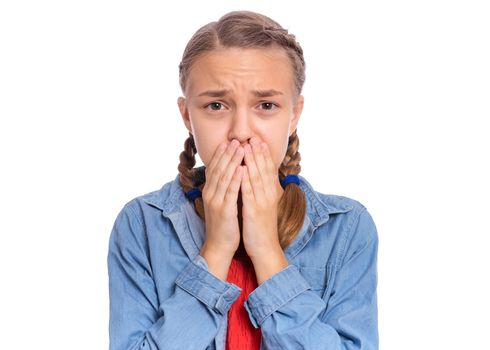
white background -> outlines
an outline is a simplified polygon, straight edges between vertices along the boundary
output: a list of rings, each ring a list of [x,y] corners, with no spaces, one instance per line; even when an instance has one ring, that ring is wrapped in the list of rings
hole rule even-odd
[[[305,51],[307,77],[303,93],[306,103],[299,127],[302,173],[319,192],[349,196],[365,204],[377,224],[379,236],[378,278],[380,349],[480,349],[489,347],[484,335],[490,329],[489,240],[489,187],[490,47],[490,11],[485,1],[345,1],[316,3],[279,1],[183,1],[170,5],[153,1],[3,1],[0,6],[0,191],[0,277],[1,349],[108,349],[108,279],[106,261],[109,235],[117,214],[131,198],[159,188],[176,177],[178,158],[187,134],[175,102],[181,93],[178,83],[178,67],[185,44],[198,28],[231,10],[253,10],[271,16],[296,36]]]

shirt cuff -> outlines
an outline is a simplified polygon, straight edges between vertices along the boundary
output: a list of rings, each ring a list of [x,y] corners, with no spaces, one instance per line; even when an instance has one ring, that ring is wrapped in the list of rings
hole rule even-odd
[[[305,291],[311,288],[310,284],[301,274],[297,266],[289,264],[286,268],[275,274],[250,293],[247,300],[245,301],[244,306],[254,327],[257,328],[263,323],[266,318],[296,296]]]
[[[198,254],[193,260],[189,262],[177,278],[175,282],[178,286],[186,291],[214,310],[224,315],[227,313],[231,306],[240,295],[241,289],[234,284],[221,280],[208,271],[208,266],[204,258]]]

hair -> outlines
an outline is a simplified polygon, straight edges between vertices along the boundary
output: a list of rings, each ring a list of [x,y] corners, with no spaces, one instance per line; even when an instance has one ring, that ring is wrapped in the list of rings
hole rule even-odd
[[[184,93],[191,66],[201,54],[223,48],[267,48],[275,46],[286,51],[291,63],[296,93],[300,96],[305,79],[305,65],[302,48],[296,40],[294,36],[269,17],[250,11],[233,11],[224,15],[216,22],[209,23],[200,28],[192,37],[185,48],[182,59],[179,65],[179,81],[181,88]],[[279,241],[282,249],[285,250],[298,234],[304,221],[306,210],[306,202],[304,193],[294,182],[284,187],[284,192],[278,204],[278,215],[277,222]],[[184,150],[180,155],[180,162],[178,166],[180,184],[186,192],[192,188],[197,186],[202,192],[205,182],[204,170],[195,168],[195,155],[197,151],[193,136],[190,132],[184,143]],[[288,174],[299,174],[301,170],[300,162],[301,158],[299,151],[299,140],[296,129],[289,137],[287,151],[279,169],[279,178],[281,182]],[[205,220],[202,196],[194,200],[195,208],[199,216]]]

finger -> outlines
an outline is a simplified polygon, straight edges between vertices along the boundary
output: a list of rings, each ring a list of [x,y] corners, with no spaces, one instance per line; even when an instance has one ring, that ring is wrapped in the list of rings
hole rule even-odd
[[[255,163],[263,183],[264,189],[266,193],[269,188],[269,184],[271,184],[271,175],[269,170],[263,153],[262,141],[255,137],[251,139],[252,148],[254,156]]]
[[[229,163],[234,154],[239,143],[237,140],[232,140],[232,142],[225,146],[225,150],[217,152],[217,158],[213,158],[209,168],[206,169],[206,182],[205,186],[208,193],[210,197],[214,197],[221,177],[224,170]]]
[[[262,179],[257,168],[255,161],[253,152],[250,144],[245,144],[245,164],[247,165],[249,181],[250,183],[256,200],[261,200],[263,197],[263,186]]]
[[[264,168],[266,169],[265,173],[267,178],[266,183],[274,184],[273,183],[278,180],[278,174],[277,169],[276,169],[270,152],[269,147],[266,142],[262,142],[261,145],[264,162]]]
[[[215,180],[211,175],[218,162],[222,155],[226,150],[228,146],[226,142],[223,142],[219,144],[214,153],[210,163],[205,169],[206,180],[205,187],[210,192],[214,193],[214,189],[216,181],[212,181]]]
[[[238,198],[238,194],[242,180],[243,174],[243,167],[239,165],[239,166],[236,167],[231,180],[230,184],[227,189],[226,194],[224,198],[224,202],[228,204],[236,204]]]
[[[268,143],[263,142],[262,145],[262,150],[266,165],[266,166],[268,173],[272,174],[275,176],[276,176],[277,168],[276,170],[275,165],[272,159],[272,158],[269,147],[267,144]]]
[[[208,165],[205,170],[209,173],[210,172],[216,167],[216,165],[224,152],[225,152],[228,146],[226,142],[223,142],[219,144],[214,153],[211,159],[211,161]]]
[[[245,166],[242,166],[243,170],[241,185],[242,200],[244,204],[249,203],[253,203],[255,202],[254,193],[250,182],[249,169],[247,165],[243,165]]]
[[[228,164],[223,173],[218,183],[214,198],[218,201],[224,201],[226,196],[230,195],[234,195],[238,196],[238,190],[235,192],[232,191],[228,193],[230,184],[236,171],[237,167],[239,167],[244,155],[243,147],[238,147],[235,152],[231,160]]]

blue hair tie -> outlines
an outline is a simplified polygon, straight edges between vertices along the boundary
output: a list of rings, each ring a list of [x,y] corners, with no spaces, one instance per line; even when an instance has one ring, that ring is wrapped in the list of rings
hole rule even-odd
[[[197,198],[202,196],[202,194],[199,188],[193,188],[191,189],[185,193],[186,197],[190,200],[193,201]]]
[[[298,176],[294,174],[290,174],[290,175],[285,176],[283,180],[281,181],[281,185],[284,189],[289,183],[294,183],[298,186],[300,184],[300,180]],[[190,190],[185,193],[186,197],[190,200],[193,201],[197,198],[202,196],[202,194],[199,188],[191,188]]]
[[[281,182],[282,187],[284,188],[290,183],[294,183],[297,185],[301,184],[300,183],[300,180],[298,176],[294,174],[290,174],[286,176],[285,176],[283,180]]]

